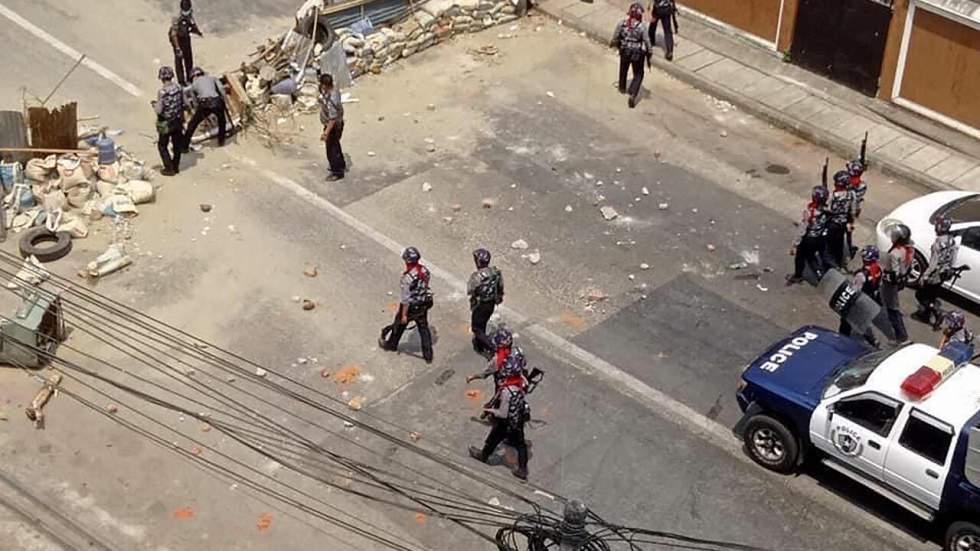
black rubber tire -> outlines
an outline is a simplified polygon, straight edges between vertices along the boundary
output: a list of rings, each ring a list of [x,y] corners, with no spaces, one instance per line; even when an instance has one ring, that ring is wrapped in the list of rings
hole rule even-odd
[[[55,261],[67,255],[72,250],[72,242],[71,235],[67,232],[52,232],[43,226],[28,229],[20,239],[19,250],[22,257],[27,258],[33,255],[42,263]],[[40,243],[53,243],[53,245],[43,246],[38,246]]]
[[[972,536],[977,544],[980,545],[980,526],[970,522],[963,521],[959,521],[951,524],[948,529],[944,541],[944,551],[963,551],[964,547],[956,547],[957,539]],[[969,547],[968,550],[972,551],[973,547]]]
[[[797,465],[800,451],[797,439],[793,432],[778,420],[763,414],[759,414],[751,418],[745,425],[743,437],[748,455],[758,464],[770,470],[783,474],[788,474],[794,471]],[[760,450],[759,440],[771,440],[773,448],[770,455],[778,453],[778,457],[767,457],[764,451]]]

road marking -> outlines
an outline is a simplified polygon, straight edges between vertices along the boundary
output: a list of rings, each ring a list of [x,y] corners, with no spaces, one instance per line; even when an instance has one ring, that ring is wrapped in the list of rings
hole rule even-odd
[[[728,428],[573,343],[507,306],[503,306],[499,309],[517,325],[526,326],[521,334],[531,334],[538,341],[544,343],[552,355],[562,357],[586,375],[592,376],[638,402],[656,414],[676,424],[746,464],[756,467],[755,463],[743,452],[741,443]],[[907,550],[924,549],[921,541],[852,503],[829,492],[812,479],[779,477],[790,489],[834,512],[848,518],[863,517],[863,522],[880,537],[899,543]],[[256,161],[225,150],[232,159],[253,168],[279,186],[325,211],[339,221],[399,256],[405,250],[403,246],[326,199],[291,179],[260,167]],[[450,285],[456,293],[465,293],[466,286],[463,280],[427,261],[430,272]]]
[[[0,3],[0,14],[13,22],[36,37],[44,41],[76,62],[83,54],[64,43]],[[82,61],[83,65],[119,87],[129,94],[135,97],[140,97],[144,95],[143,91],[133,84],[122,78],[104,66],[87,57]]]

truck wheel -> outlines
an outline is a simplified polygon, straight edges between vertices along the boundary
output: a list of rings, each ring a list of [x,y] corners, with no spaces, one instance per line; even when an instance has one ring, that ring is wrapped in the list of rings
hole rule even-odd
[[[766,468],[779,473],[788,474],[794,470],[799,456],[799,447],[797,440],[792,431],[779,421],[766,415],[756,415],[746,423],[743,438],[750,456],[754,461]]]
[[[980,551],[980,527],[970,522],[960,521],[952,523],[947,531],[945,542],[944,551]]]

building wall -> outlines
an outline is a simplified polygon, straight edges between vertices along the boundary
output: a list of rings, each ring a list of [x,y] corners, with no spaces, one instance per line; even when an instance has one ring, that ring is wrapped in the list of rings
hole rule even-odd
[[[903,34],[909,7],[909,0],[894,0],[893,7],[893,15],[889,29],[883,60],[878,96],[879,98],[889,100],[891,99],[901,48]]]
[[[776,42],[777,50],[781,52],[786,52],[790,50],[794,36],[799,5],[799,0],[785,0],[783,4],[782,20],[780,24],[779,35]]]
[[[697,11],[712,18],[721,21],[760,38],[768,42],[776,42],[776,37],[782,0],[680,0],[677,4]]]
[[[908,49],[907,59],[900,91],[901,97],[975,128],[980,128],[980,31],[927,10],[916,9]]]

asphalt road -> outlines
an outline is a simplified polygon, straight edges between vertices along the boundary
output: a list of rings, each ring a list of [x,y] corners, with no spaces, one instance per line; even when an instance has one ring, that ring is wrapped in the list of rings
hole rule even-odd
[[[611,85],[616,63],[610,52],[537,16],[508,31],[494,29],[432,49],[378,76],[362,78],[353,89],[344,144],[353,168],[343,183],[326,184],[315,115],[301,116],[273,148],[251,135],[238,136],[229,147],[192,154],[181,177],[163,181],[157,203],[141,210],[133,243],[138,259],[132,268],[101,283],[96,290],[295,378],[317,392],[312,400],[364,398],[360,420],[401,433],[418,432],[420,446],[463,470],[456,471],[282,394],[196,367],[204,384],[243,401],[324,447],[409,476],[434,476],[442,486],[521,509],[520,496],[557,508],[544,494],[581,498],[607,520],[778,549],[936,549],[930,530],[871,494],[813,466],[797,477],[779,477],[750,464],[728,431],[738,418],[733,386],[741,367],[768,343],[804,323],[837,324],[813,288],[782,286],[795,218],[827,154],[654,71],[644,86],[652,92],[632,111]],[[83,545],[101,549],[301,549],[329,541],[342,548],[381,548],[305,512],[202,470],[196,463],[63,396],[50,405],[48,430],[34,432],[16,413],[37,389],[34,380],[13,371],[0,373],[8,421],[0,439],[0,532],[18,549],[66,549]],[[155,59],[167,59],[165,2],[119,3],[5,2],[6,6],[149,95],[137,98],[90,68],[80,69],[59,93],[125,130],[126,147],[155,162],[146,100],[154,93]],[[481,365],[469,347],[466,304],[458,287],[472,269],[469,250],[488,245],[507,278],[506,322],[514,326],[533,363],[548,374],[533,396],[531,487],[516,484],[501,465],[483,467],[465,457],[466,446],[480,442],[486,429],[470,420],[488,389],[462,380]],[[131,403],[118,414],[170,439],[196,438],[287,485],[308,505],[321,497],[348,514],[425,549],[477,549],[488,544],[451,522],[363,500],[298,474],[215,433],[202,434],[195,423],[97,384],[109,397],[77,385],[70,388],[101,405]],[[436,269],[436,363],[421,363],[414,333],[398,356],[378,351],[373,341],[388,319],[400,266],[395,251],[416,244]],[[207,35],[197,51],[206,66],[232,67],[297,9],[292,1],[243,2],[224,0],[196,8]],[[8,19],[0,19],[0,39],[30,45],[0,67],[40,94],[72,60]],[[873,222],[918,191],[874,172],[859,238],[867,241]],[[54,269],[68,276],[105,246],[105,231],[82,242]],[[115,357],[99,343],[76,333],[71,346]],[[173,381],[136,363],[135,371],[166,387]],[[488,42],[501,50],[493,59],[470,52]],[[4,108],[19,108],[20,94],[3,89]],[[914,338],[932,342],[934,334],[910,321]],[[304,313],[292,297],[311,297],[319,307]],[[336,375],[353,365],[361,375],[340,383]],[[619,217],[607,222],[598,206],[615,207]],[[302,274],[308,264],[319,267],[316,279]],[[588,305],[586,298],[598,290],[606,299]],[[530,244],[527,251],[510,247],[519,238]],[[542,258],[535,266],[525,257],[535,250]]]

